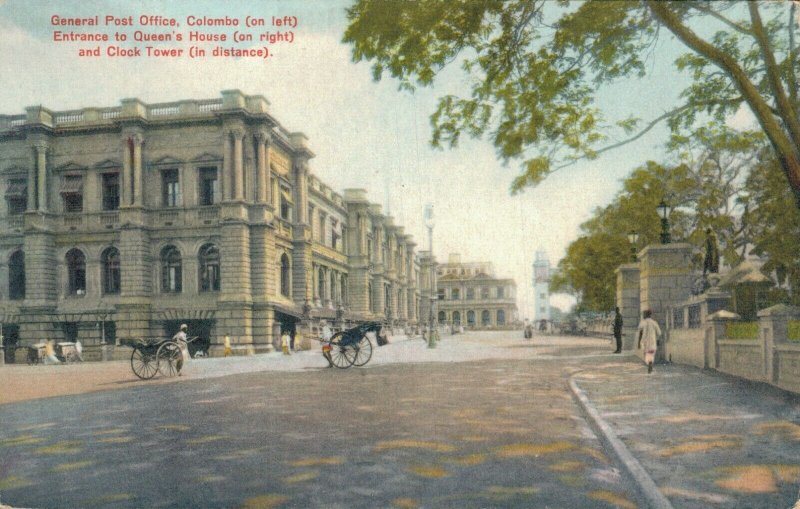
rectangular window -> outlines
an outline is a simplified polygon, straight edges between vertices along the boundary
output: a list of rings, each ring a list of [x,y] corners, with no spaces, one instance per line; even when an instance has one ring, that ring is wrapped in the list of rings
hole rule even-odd
[[[217,167],[204,167],[199,169],[199,201],[201,206],[208,206],[213,205],[219,202],[219,190],[217,174]]]
[[[341,235],[337,232],[338,222],[336,219],[331,219],[331,227],[332,231],[331,236],[331,247],[335,250],[340,250],[341,246],[340,239]]]
[[[67,213],[77,213],[82,212],[83,206],[83,181],[81,176],[69,175],[63,177],[62,186],[60,192],[62,196],[64,204],[64,211]]]
[[[179,173],[177,169],[162,170],[162,205],[165,207],[176,207],[180,205],[180,200]]]
[[[326,238],[326,222],[327,216],[325,212],[320,212],[319,217],[319,242],[324,245]]]
[[[504,298],[504,288],[502,287],[497,287],[497,298],[499,299]]]
[[[25,179],[10,179],[5,196],[7,201],[8,211],[8,215],[18,215],[24,213],[27,208],[27,185]]]
[[[103,210],[118,210],[120,203],[120,198],[119,173],[107,173],[102,175],[102,202]]]
[[[481,291],[481,298],[484,299],[489,299],[489,295],[490,293],[489,288],[482,288]]]

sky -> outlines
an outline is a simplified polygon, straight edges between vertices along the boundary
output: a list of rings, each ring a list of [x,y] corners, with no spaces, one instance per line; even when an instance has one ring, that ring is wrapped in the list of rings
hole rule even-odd
[[[562,258],[569,243],[579,235],[579,225],[590,217],[595,207],[608,205],[631,170],[648,160],[662,157],[667,134],[661,125],[633,144],[553,174],[541,184],[512,197],[509,188],[520,167],[502,165],[488,139],[463,139],[457,148],[441,150],[430,148],[431,131],[429,118],[440,95],[467,91],[463,74],[454,69],[442,73],[434,87],[400,92],[394,79],[373,82],[369,63],[353,64],[350,47],[341,43],[349,1],[300,0],[296,1],[113,1],[49,2],[34,0],[0,0],[0,71],[6,85],[0,99],[0,114],[21,114],[25,107],[39,104],[56,111],[92,106],[117,106],[122,98],[136,97],[148,103],[190,99],[219,98],[221,90],[238,89],[249,95],[263,94],[271,103],[271,111],[287,130],[304,132],[315,155],[310,170],[334,189],[365,188],[371,200],[384,206],[417,240],[419,249],[428,249],[423,217],[424,204],[433,203],[435,214],[433,250],[441,262],[451,253],[460,253],[463,261],[492,261],[499,276],[516,279],[520,317],[533,317],[532,266],[537,249],[545,252],[553,266]],[[271,59],[230,59],[78,58],[77,48],[94,44],[53,43],[51,16],[112,16],[138,18],[141,14],[174,17],[183,25],[187,16],[264,17],[297,16],[294,43],[275,43]],[[673,71],[672,62],[682,47],[665,35],[648,61],[648,78],[623,81],[598,95],[598,105],[618,119],[635,113],[645,119],[654,118],[672,107],[685,84]],[[551,303],[566,310],[575,300],[569,296],[555,295]],[[114,32],[102,25],[94,30],[86,26],[79,31]]]

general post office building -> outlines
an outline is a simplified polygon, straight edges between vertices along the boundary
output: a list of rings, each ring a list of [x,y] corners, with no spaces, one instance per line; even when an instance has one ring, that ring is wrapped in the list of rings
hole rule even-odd
[[[221,98],[148,105],[137,99],[123,99],[120,106],[55,112],[40,106],[26,108],[23,115],[0,115],[0,188],[4,194],[0,210],[0,322],[7,352],[44,340],[81,341],[89,358],[122,357],[121,339],[171,336],[183,322],[214,355],[227,335],[238,352],[270,351],[282,330],[315,329],[324,318],[339,327],[366,320],[389,320],[402,326],[417,323],[420,304],[419,263],[412,238],[376,205],[368,201],[365,189],[350,189],[339,195],[310,173],[309,162],[314,156],[303,133],[288,132],[270,113],[268,100],[230,89]]]

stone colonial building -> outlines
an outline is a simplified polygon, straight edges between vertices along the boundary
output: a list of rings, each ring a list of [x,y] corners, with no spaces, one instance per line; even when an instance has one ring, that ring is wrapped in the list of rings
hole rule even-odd
[[[518,311],[516,303],[516,282],[512,279],[495,278],[493,266],[490,262],[461,262],[459,254],[449,254],[448,263],[437,265],[438,321],[470,329],[493,328],[510,328],[516,326],[518,321]]]
[[[0,210],[0,321],[7,351],[46,339],[82,342],[90,358],[120,357],[130,351],[118,345],[127,338],[167,337],[184,322],[213,355],[227,335],[238,352],[247,353],[270,350],[283,329],[310,333],[323,317],[342,327],[352,322],[389,319],[400,325],[416,323],[420,304],[419,265],[413,240],[358,189],[337,194],[312,174],[309,162],[314,156],[303,133],[287,131],[270,113],[268,100],[229,89],[218,99],[146,104],[137,99],[124,99],[119,106],[55,112],[41,106],[29,107],[24,115],[0,115],[0,188],[4,194]]]

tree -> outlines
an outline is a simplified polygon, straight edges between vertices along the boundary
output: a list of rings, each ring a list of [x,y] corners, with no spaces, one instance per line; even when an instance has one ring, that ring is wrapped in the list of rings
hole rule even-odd
[[[797,244],[800,239],[800,212],[792,205],[793,197],[783,184],[783,177],[780,167],[773,154],[765,153],[748,177],[746,185],[748,193],[742,200],[748,205],[747,238],[752,244],[752,252],[766,259],[763,269],[768,272],[775,272],[779,284],[787,287],[792,291],[791,300],[795,305],[800,305],[800,251]]]
[[[571,293],[578,296],[578,311],[608,311],[614,308],[616,281],[615,268],[631,260],[631,247],[626,235],[634,229],[640,233],[639,246],[659,242],[660,222],[656,208],[663,196],[669,196],[674,207],[670,216],[671,232],[676,240],[686,239],[693,230],[693,221],[690,213],[692,201],[695,191],[695,181],[688,166],[681,164],[677,166],[664,166],[651,161],[633,171],[631,175],[623,181],[623,187],[610,205],[595,210],[593,217],[581,225],[582,235],[568,246],[566,256],[559,262],[557,272],[551,281],[551,290]]]
[[[358,0],[347,11],[349,23],[343,41],[352,44],[354,61],[371,60],[375,80],[387,73],[398,79],[403,90],[432,84],[437,74],[460,57],[471,86],[469,97],[441,96],[432,117],[434,146],[456,145],[462,135],[477,137],[489,133],[502,161],[522,161],[522,172],[512,183],[512,192],[538,183],[552,172],[585,158],[590,159],[640,137],[660,121],[667,121],[674,133],[690,132],[697,122],[709,117],[721,120],[746,105],[754,114],[775,155],[796,204],[800,208],[800,123],[796,69],[795,2],[665,1],[550,2],[543,0],[423,0],[400,2],[389,0]],[[619,80],[646,75],[646,61],[665,29],[679,39],[690,51],[675,62],[691,81],[680,97],[682,102],[658,117],[644,122],[636,117],[607,119],[594,102],[598,90]],[[612,125],[628,134],[621,142],[610,142]]]

